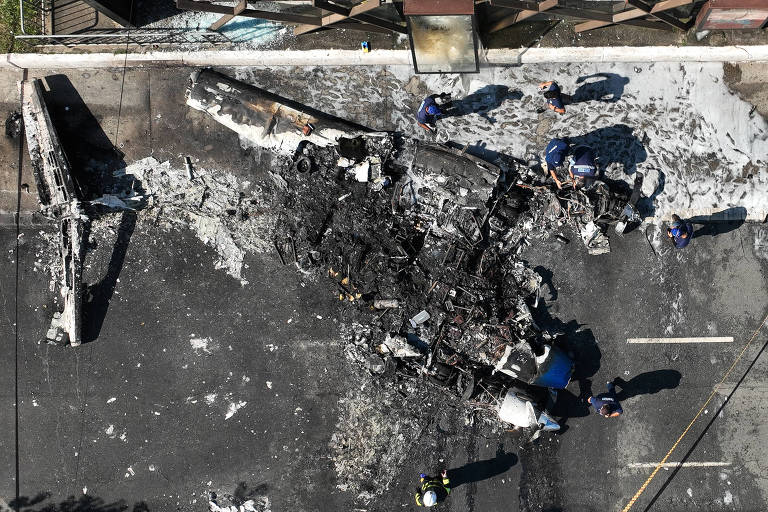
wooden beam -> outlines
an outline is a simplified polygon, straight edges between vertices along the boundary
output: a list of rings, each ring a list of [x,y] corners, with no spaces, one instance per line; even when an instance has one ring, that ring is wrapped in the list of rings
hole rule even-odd
[[[528,10],[539,11],[539,6],[538,2],[533,1],[519,0],[489,0],[490,5],[499,7],[523,10]]]
[[[519,12],[503,18],[492,25],[489,29],[489,33],[496,32],[540,13],[551,9],[557,6],[559,0],[545,0],[535,5],[536,10],[524,9]],[[501,0],[506,2],[515,0]],[[497,0],[492,0],[494,4]]]
[[[615,24],[611,22],[595,21],[589,21],[587,22],[581,23],[574,26],[574,32],[578,33],[608,26]]]
[[[327,29],[334,29],[338,28],[343,29],[375,33],[390,34],[391,32],[390,30],[370,24],[352,21],[341,21],[329,27],[324,27]]]
[[[695,0],[665,0],[654,5],[651,10],[652,13],[663,11],[683,6],[692,4]]]
[[[636,8],[614,14],[613,19],[614,23],[619,23],[625,21],[646,16],[646,12]]]
[[[332,24],[337,22],[342,21],[348,17],[354,17],[377,8],[381,5],[380,0],[366,0],[361,3],[351,8],[348,15],[333,14],[322,17],[322,25],[324,26]]]
[[[407,28],[403,25],[398,24],[367,14],[362,14],[355,16],[351,17],[352,19],[367,23],[376,26],[387,29],[393,32],[399,32],[397,33],[407,34]]]
[[[670,31],[674,30],[674,28],[664,23],[658,21],[639,19],[631,20],[622,23],[623,25],[627,25],[636,26],[643,28],[647,28],[657,30]]]
[[[245,8],[238,16],[262,19],[284,23],[295,24],[304,24],[316,26],[321,26],[321,20],[320,16],[299,15],[288,13],[282,13],[250,9]],[[218,13],[230,16],[233,12],[233,7],[223,6],[192,0],[176,0],[176,5],[178,9]]]
[[[641,0],[625,0],[631,5],[649,14],[663,22],[676,28],[682,31],[687,31],[692,24],[692,22],[686,23],[681,22],[676,18],[664,12],[652,12],[652,6]]]
[[[658,30],[673,30],[670,26],[660,22],[634,18],[620,23],[621,24],[635,26]],[[579,24],[574,27],[575,32],[582,32],[606,27],[617,24],[617,23],[599,21],[589,21],[584,23]]]
[[[223,16],[213,24],[208,28],[213,31],[217,31],[222,26],[246,9],[247,5],[247,0],[242,0],[234,7],[232,15],[228,14]]]
[[[576,18],[609,22],[612,22],[612,15],[608,13],[596,11],[580,9],[559,7],[559,6],[551,10],[552,13],[559,15]]]
[[[613,23],[592,21],[576,25],[574,28],[576,32],[581,32],[601,28],[626,21],[644,17],[650,14],[640,9],[635,8],[617,13],[613,15]],[[651,14],[691,4],[694,0],[665,0],[652,6],[651,10]]]
[[[351,9],[347,8],[328,2],[324,0],[313,0],[313,6],[333,13],[340,14],[344,16],[349,16]]]
[[[268,11],[262,11],[250,9],[247,9],[241,13],[240,16],[250,17],[291,24],[306,24],[320,26],[321,18],[318,16],[298,15],[289,13],[280,13]]]
[[[232,14],[232,8],[227,6],[222,6],[205,2],[200,2],[192,0],[176,0],[176,7],[179,9],[226,14]]]
[[[321,17],[320,27],[311,24],[301,25],[294,28],[294,35],[299,35],[312,32],[321,27],[326,27],[342,21],[348,21],[351,19],[366,23],[392,31],[403,33],[407,33],[406,27],[367,14],[367,12],[377,8],[381,5],[381,0],[366,0],[361,3],[351,8],[347,16],[336,13]]]
[[[488,32],[492,33],[496,32],[513,25],[518,22],[520,15],[525,13],[530,15],[528,17],[538,14],[538,11],[523,11],[506,16],[497,21],[489,27]]]
[[[321,18],[320,27],[313,24],[305,24],[294,27],[294,35],[300,35],[314,31],[321,27],[324,27],[347,19],[354,14],[357,15],[381,6],[379,0],[367,0],[351,8],[347,15],[336,13],[324,16]]]

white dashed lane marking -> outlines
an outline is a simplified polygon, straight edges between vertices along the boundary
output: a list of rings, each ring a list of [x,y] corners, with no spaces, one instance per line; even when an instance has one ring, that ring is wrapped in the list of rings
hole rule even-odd
[[[656,344],[679,343],[685,344],[702,343],[732,343],[735,339],[732,337],[689,337],[687,338],[629,338],[626,343],[633,344]]]
[[[730,462],[713,462],[684,462],[681,467],[720,467],[731,466]],[[656,462],[640,462],[636,463],[630,463],[627,467],[632,469],[641,468],[654,468],[659,464]],[[681,465],[679,462],[668,462],[661,465],[662,468],[675,468]]]

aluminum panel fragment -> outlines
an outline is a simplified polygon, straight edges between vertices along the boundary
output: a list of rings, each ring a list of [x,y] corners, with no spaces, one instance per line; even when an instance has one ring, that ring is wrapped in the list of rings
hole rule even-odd
[[[62,266],[58,284],[64,303],[63,311],[55,313],[46,337],[48,341],[60,344],[68,342],[74,346],[80,345],[82,337],[82,246],[83,222],[86,218],[76,192],[69,162],[63,150],[44,101],[41,80],[34,79],[21,82],[22,113],[30,158],[36,182],[41,210],[45,216],[59,223],[59,250]]]
[[[190,84],[186,92],[186,101],[188,106],[207,113],[217,121],[258,146],[284,153],[293,153],[302,141],[307,141],[319,146],[335,145],[340,137],[354,137],[371,131],[364,128],[253,86],[208,69],[194,71],[190,78]]]

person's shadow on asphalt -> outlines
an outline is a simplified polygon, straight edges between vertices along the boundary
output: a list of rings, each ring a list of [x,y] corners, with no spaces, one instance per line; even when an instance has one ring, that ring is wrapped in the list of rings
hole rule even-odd
[[[675,370],[666,369],[668,370],[657,370],[643,373],[638,375],[627,381],[618,376],[613,382],[621,390],[616,393],[617,398],[620,402],[639,395],[654,394],[666,389],[674,389],[679,385],[681,378],[681,373]]]
[[[694,239],[704,236],[709,236],[714,237],[738,229],[745,221],[747,210],[743,207],[732,207],[709,216],[698,216],[688,219],[690,223],[701,227],[694,231],[690,238]]]
[[[550,412],[557,419],[560,429],[554,433],[561,435],[565,433],[570,427],[567,423],[570,418],[579,418],[588,416],[590,411],[590,405],[587,401],[588,397],[593,395],[592,390],[592,380],[587,378],[578,380],[579,390],[578,396],[566,389],[557,391],[557,398],[553,407]]]
[[[463,485],[486,480],[502,474],[506,472],[517,463],[518,457],[512,453],[505,453],[501,450],[494,458],[480,461],[472,462],[458,468],[448,470],[448,477],[451,483],[451,490]]]
[[[558,390],[556,400],[550,411],[551,415],[557,419],[560,428],[556,433],[560,435],[565,433],[569,428],[567,421],[571,418],[585,417],[589,415],[589,405],[585,400],[593,394],[591,388],[592,382],[591,378],[599,371],[602,353],[591,329],[586,329],[574,319],[566,323],[550,314],[548,306],[543,301],[538,307],[532,310],[535,322],[540,328],[556,335],[553,343],[563,348],[574,361],[574,371],[572,375],[572,381],[578,382],[579,390],[578,396],[567,389]],[[548,278],[541,270],[537,270],[544,279]]]

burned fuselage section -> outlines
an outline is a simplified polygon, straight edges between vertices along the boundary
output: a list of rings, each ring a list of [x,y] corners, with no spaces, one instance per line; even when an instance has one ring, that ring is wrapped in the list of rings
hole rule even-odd
[[[62,265],[59,278],[59,290],[64,302],[63,311],[55,313],[46,337],[48,341],[60,344],[69,343],[74,346],[80,345],[82,337],[82,287],[83,227],[84,213],[71,174],[70,164],[63,150],[44,101],[41,80],[26,80],[21,83],[22,111],[28,148],[36,182],[41,210],[45,216],[57,222],[59,226],[59,253]]]
[[[283,153],[293,153],[300,142],[305,141],[322,146],[336,144],[339,138],[358,135],[369,131],[364,128],[305,106],[257,87],[241,82],[209,69],[192,72],[186,94],[186,102],[190,107],[207,113],[218,122],[236,132],[242,137],[259,146]]]
[[[541,277],[517,257],[532,226],[527,211],[533,192],[522,186],[529,170],[511,159],[495,165],[453,147],[387,133],[371,133],[318,112],[308,119],[309,108],[207,70],[192,75],[192,85],[187,92],[188,104],[205,112],[256,144],[291,155],[289,163],[273,177],[278,188],[276,211],[282,212],[276,224],[274,246],[283,264],[296,264],[302,272],[329,276],[347,322],[357,327],[355,337],[365,341],[347,354],[372,372],[405,383],[425,377],[484,410],[493,410],[511,384],[564,388],[570,378],[572,361],[553,345],[558,342],[537,329],[528,306],[537,302]],[[308,122],[315,128],[306,135],[300,129]]]

